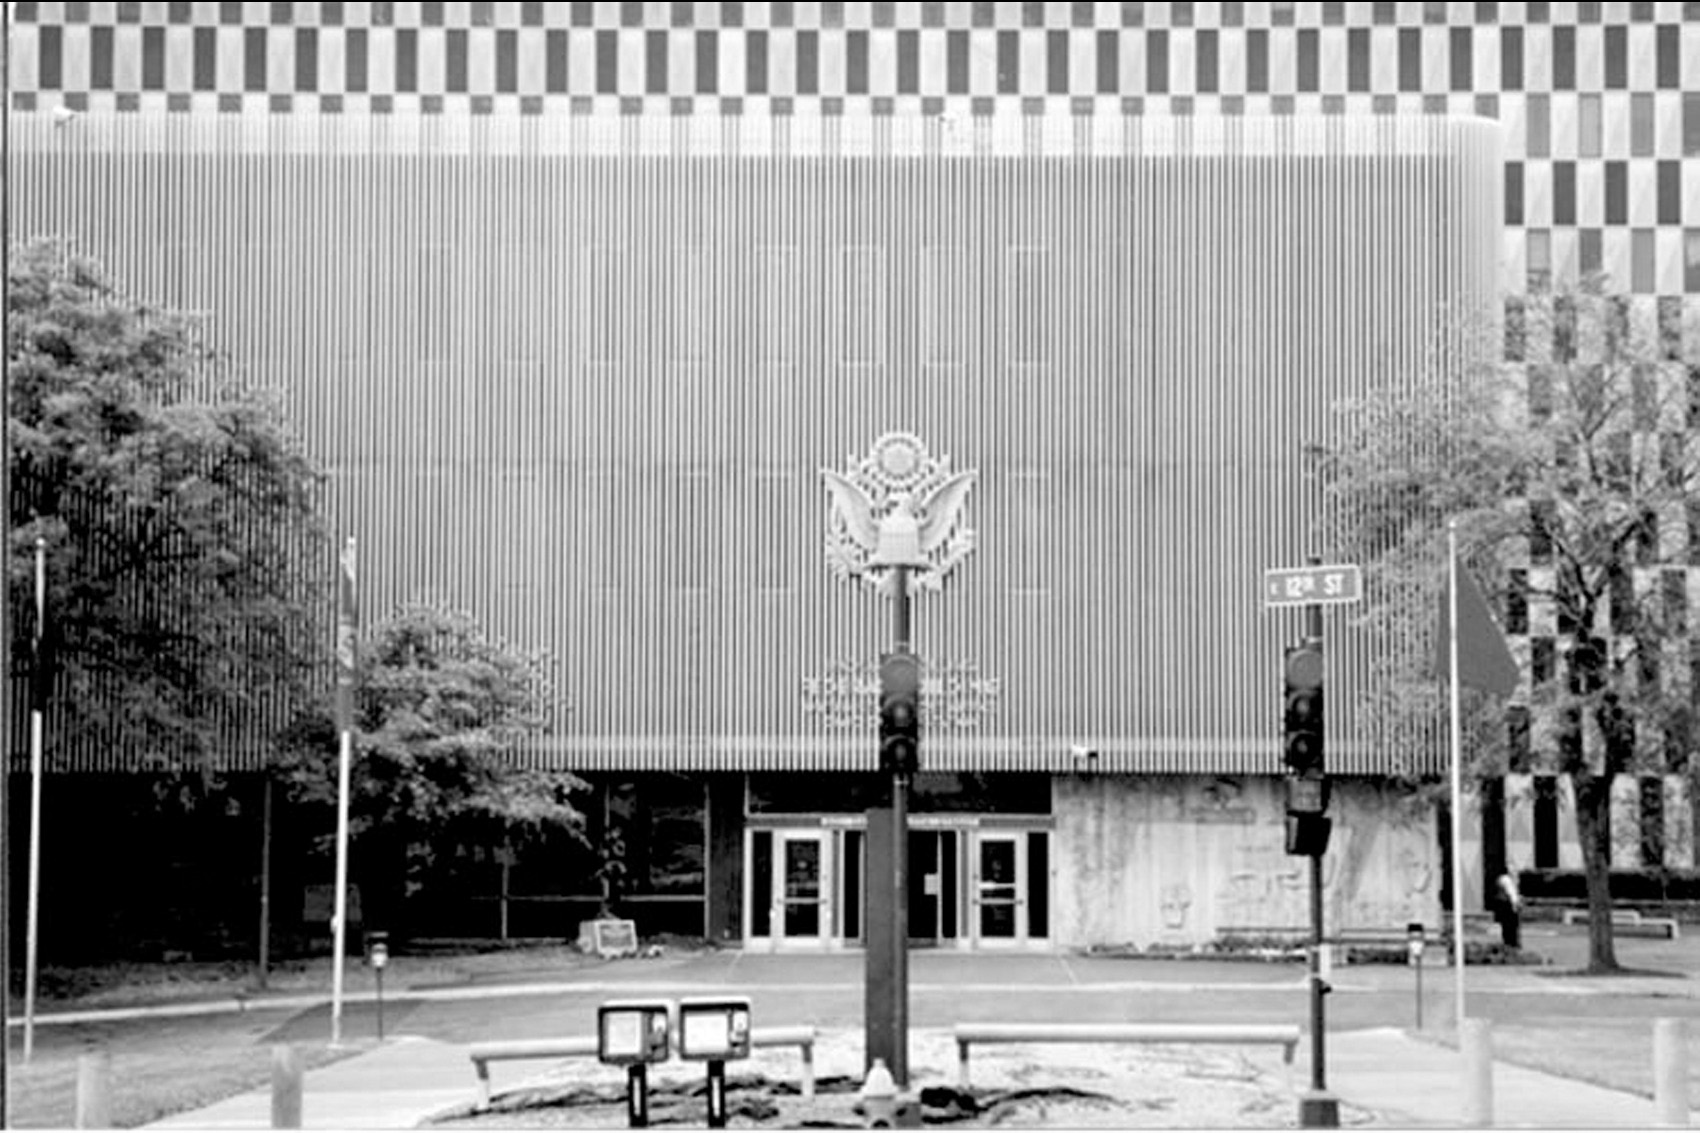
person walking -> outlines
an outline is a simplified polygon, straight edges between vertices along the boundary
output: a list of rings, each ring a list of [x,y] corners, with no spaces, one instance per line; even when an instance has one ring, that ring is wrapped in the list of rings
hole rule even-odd
[[[1504,947],[1511,949],[1520,949],[1520,921],[1521,897],[1514,870],[1508,865],[1496,879],[1495,916],[1500,926]]]

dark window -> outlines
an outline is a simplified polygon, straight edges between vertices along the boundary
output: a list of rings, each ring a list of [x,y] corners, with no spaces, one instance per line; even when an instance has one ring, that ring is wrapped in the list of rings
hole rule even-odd
[[[1473,46],[1472,29],[1466,27],[1449,29],[1449,40],[1450,90],[1457,92],[1471,91],[1474,87]]]
[[[495,88],[499,93],[513,93],[517,91],[517,31],[510,29],[499,29],[496,33],[495,43],[496,53],[496,65]]]
[[[1620,25],[1604,27],[1605,47],[1604,56],[1605,86],[1608,89],[1623,89],[1627,87],[1627,28]]]
[[[395,41],[395,61],[394,74],[397,92],[414,92],[417,88],[417,29],[401,28],[396,30]]]
[[[668,88],[669,54],[668,32],[660,30],[650,30],[645,33],[645,94],[665,94]]]
[[[1068,94],[1070,90],[1069,77],[1070,67],[1069,32],[1065,30],[1053,30],[1046,34],[1047,93],[1054,95]]]
[[[814,95],[819,93],[819,33],[811,30],[802,30],[797,33],[796,48],[796,75],[797,93],[801,95]]]
[[[1247,30],[1246,57],[1246,82],[1248,93],[1266,93],[1269,89],[1268,66],[1268,33],[1266,29],[1255,28]]]
[[[1552,83],[1555,91],[1568,91],[1576,89],[1575,27],[1568,25],[1554,26],[1552,33]]]
[[[193,30],[193,89],[200,91],[210,91],[216,89],[217,43],[217,29],[210,27],[198,27]]]
[[[772,897],[773,833],[766,830],[753,830],[751,834],[751,902],[750,915],[752,936],[767,937],[772,935],[771,905]]]
[[[1365,28],[1354,28],[1347,31],[1347,88],[1349,92],[1368,92],[1371,88],[1371,64],[1370,31]]]
[[[1151,93],[1166,93],[1169,89],[1168,66],[1168,36],[1165,30],[1152,30],[1147,33],[1146,42],[1146,63],[1147,91]]]
[[[1553,639],[1547,635],[1531,638],[1530,667],[1530,677],[1531,687],[1538,687],[1551,680],[1554,674],[1555,650]]]
[[[1112,30],[1102,30],[1097,33],[1096,39],[1097,73],[1097,92],[1103,94],[1119,93],[1119,34]]]
[[[1523,221],[1523,163],[1518,161],[1508,161],[1505,166],[1504,195],[1504,222],[1509,225],[1521,225]]]
[[[1556,869],[1559,864],[1559,842],[1558,831],[1559,803],[1558,780],[1556,776],[1540,775],[1534,777],[1533,824],[1534,860],[1532,864],[1535,869]]]
[[[1627,187],[1628,163],[1624,161],[1608,161],[1604,162],[1604,220],[1607,225],[1624,225],[1628,224],[1627,207]]]
[[[718,89],[718,33],[714,31],[697,31],[694,36],[695,58],[695,89],[697,94],[715,94]]]
[[[1647,776],[1639,779],[1640,850],[1642,867],[1660,867],[1665,864],[1664,813],[1663,782],[1661,777]]]
[[[545,31],[545,90],[550,93],[565,93],[568,89],[568,65],[569,54],[568,33],[567,29],[553,28]]]
[[[1508,752],[1508,768],[1511,773],[1520,774],[1527,773],[1531,763],[1530,732],[1530,715],[1526,705],[1508,705],[1505,711],[1506,717]]]
[[[1656,35],[1656,85],[1661,89],[1679,89],[1681,85],[1680,27],[1667,25],[1658,28]]]
[[[1297,66],[1296,81],[1298,91],[1302,93],[1315,93],[1320,86],[1318,49],[1320,32],[1314,28],[1299,29],[1297,36]]]
[[[860,921],[863,889],[861,881],[865,835],[862,830],[845,830],[844,835],[843,889],[842,910],[842,935],[848,940],[856,940],[861,938]],[[944,839],[949,843],[955,839]]]
[[[845,33],[845,89],[847,94],[856,95],[868,94],[869,81],[868,33],[864,30],[852,30]],[[711,39],[715,33],[706,32],[701,34]]]
[[[113,83],[113,41],[114,31],[111,26],[95,26],[90,29],[90,50],[89,83],[91,89],[99,91],[111,90]]]
[[[967,94],[969,89],[969,31],[959,29],[946,31],[946,91],[951,94]]]
[[[760,95],[768,93],[768,32],[764,29],[751,29],[746,33],[745,48],[745,94]]]
[[[1529,0],[1526,9],[1528,23],[1535,24],[1544,24],[1550,21],[1550,3],[1546,0]]]
[[[465,93],[468,89],[468,34],[465,28],[451,28],[446,31],[445,40],[445,87],[448,93]]]
[[[146,90],[165,90],[165,29],[161,27],[142,27],[141,32],[141,89]]]
[[[1200,29],[1195,36],[1195,89],[1200,93],[1217,93],[1219,89],[1218,66],[1218,32],[1210,29]],[[1303,42],[1301,33],[1301,59],[1303,50]]]
[[[1012,30],[1004,30],[997,33],[997,89],[1000,94],[1019,94],[1020,72],[1019,49],[1019,33]]]
[[[1584,228],[1578,230],[1578,254],[1579,270],[1584,273],[1599,272],[1603,266],[1603,245],[1601,228]],[[1700,277],[1696,277],[1699,283]]]
[[[1686,92],[1683,97],[1683,155],[1690,156],[1700,155],[1700,92]],[[1649,97],[1649,110],[1652,102]]]
[[[296,28],[295,33],[295,92],[312,92],[318,90],[318,55],[317,28]]]
[[[1398,31],[1398,87],[1401,92],[1419,92],[1422,88],[1422,41],[1420,28],[1403,28]]]
[[[1675,160],[1657,162],[1657,223],[1664,225],[1680,225],[1682,221],[1682,163]]]
[[[1509,583],[1506,594],[1505,615],[1505,632],[1512,634],[1528,633],[1527,597],[1528,575],[1527,569],[1514,569],[1509,572]]]
[[[1048,937],[1048,883],[1049,877],[1048,854],[1048,831],[1030,831],[1027,836],[1027,876],[1028,930],[1030,937]]]
[[[1508,91],[1520,90],[1523,85],[1523,50],[1522,29],[1515,27],[1505,27],[1500,32],[1501,72],[1501,87]]]
[[[266,91],[267,75],[267,30],[263,28],[251,28],[244,30],[244,89],[251,92]]]
[[[1552,201],[1553,221],[1555,225],[1574,225],[1576,221],[1576,162],[1565,160],[1552,162]]]
[[[905,29],[897,31],[897,93],[911,95],[919,93],[918,61],[919,32],[913,29]]]
[[[1630,156],[1651,156],[1654,151],[1654,107],[1652,95],[1643,92],[1630,95]],[[1684,145],[1689,145],[1689,135],[1687,123],[1689,118],[1689,106],[1685,96],[1684,109]]]

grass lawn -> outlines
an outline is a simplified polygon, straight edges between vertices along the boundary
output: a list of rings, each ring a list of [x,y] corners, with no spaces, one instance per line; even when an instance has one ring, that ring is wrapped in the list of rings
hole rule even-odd
[[[44,1027],[37,1029],[32,1061],[23,1062],[21,1037],[14,1032],[9,1063],[11,1125],[20,1128],[72,1128],[74,1123],[77,1067],[80,1055],[102,1048],[110,1051],[112,1120],[117,1127],[132,1127],[270,1084],[272,1033],[291,1017],[291,1011],[263,1010],[240,1013]],[[305,1065],[310,1068],[359,1053],[373,1043],[348,1043],[334,1053],[324,1044],[297,1044]]]
[[[1515,1024],[1496,1024],[1493,1029],[1495,1057],[1519,1065],[1652,1098],[1654,1092],[1652,1022],[1648,1019],[1603,1018],[1528,1019]],[[1700,1059],[1694,1045],[1700,1042],[1700,1027],[1691,1020],[1688,1027],[1690,1051],[1688,1090],[1690,1108],[1700,1109]]]

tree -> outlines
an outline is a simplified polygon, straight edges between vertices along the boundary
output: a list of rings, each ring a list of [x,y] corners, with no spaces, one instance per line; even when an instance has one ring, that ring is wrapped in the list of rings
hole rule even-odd
[[[1465,704],[1472,774],[1482,777],[1504,772],[1511,733],[1526,727],[1531,750],[1571,781],[1588,898],[1590,972],[1617,970],[1610,914],[1611,786],[1615,776],[1682,760],[1690,745],[1695,691],[1684,607],[1691,496],[1697,487],[1697,451],[1688,429],[1695,397],[1681,356],[1681,329],[1637,311],[1631,300],[1592,278],[1571,289],[1541,290],[1508,300],[1500,351],[1490,328],[1465,322],[1447,327],[1448,346],[1429,371],[1379,396],[1343,408],[1341,438],[1322,452],[1327,539],[1338,554],[1367,564],[1365,620],[1390,646],[1362,716],[1379,744],[1436,739],[1444,701],[1430,667],[1448,518],[1457,519],[1461,557],[1506,609],[1521,603],[1532,631],[1554,635],[1553,655],[1531,650],[1525,703],[1511,710],[1475,697]]]
[[[583,817],[570,798],[588,785],[571,773],[529,769],[514,757],[525,740],[547,732],[553,714],[547,657],[520,652],[488,639],[471,616],[429,605],[410,605],[370,629],[361,642],[353,740],[350,815],[350,870],[361,886],[366,922],[400,929],[404,899],[418,888],[418,878],[443,848],[459,845],[500,846],[555,828],[583,837]],[[320,706],[296,721],[282,764],[294,797],[312,804],[335,805],[337,788],[337,738],[328,707]]]
[[[207,770],[213,752],[243,743],[265,744],[267,730],[310,679],[324,646],[313,616],[322,603],[300,569],[322,539],[316,508],[321,477],[286,428],[275,401],[236,382],[199,339],[195,320],[125,297],[98,266],[45,241],[16,250],[10,266],[9,340],[12,465],[10,572],[14,656],[21,671],[33,664],[33,555],[36,538],[45,539],[49,562],[48,615],[41,668],[54,676],[54,693],[75,710],[54,715],[54,747],[64,749],[118,746],[169,770]]]

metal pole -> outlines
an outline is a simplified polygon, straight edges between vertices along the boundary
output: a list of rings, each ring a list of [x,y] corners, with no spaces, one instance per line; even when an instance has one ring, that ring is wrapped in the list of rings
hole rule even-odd
[[[11,661],[11,629],[8,602],[0,601],[0,730],[0,841],[0,1129],[10,1128],[9,1081],[9,1017],[11,893],[9,843],[12,828],[9,783],[13,751]],[[0,412],[8,423],[10,418],[9,315],[10,236],[9,189],[11,88],[10,83],[11,4],[0,4],[0,258],[4,258],[0,268]],[[0,428],[0,519],[6,538],[0,546],[10,547],[11,521],[10,428]]]
[[[908,1007],[907,847],[909,775],[897,769],[892,775],[892,839],[891,916],[892,946],[891,1014],[894,1039],[888,1066],[899,1089],[906,1089],[909,1083],[907,1053]],[[896,567],[894,582],[894,646],[898,652],[911,652],[911,615],[907,568]]]
[[[272,772],[268,767],[263,784],[262,815],[262,854],[260,880],[260,908],[258,954],[258,987],[263,990],[267,988],[269,971],[270,905],[272,841],[273,779]]]
[[[1324,997],[1327,990],[1322,971],[1324,917],[1322,852],[1310,854],[1310,979],[1311,1089],[1300,1101],[1300,1126],[1310,1128],[1337,1128],[1339,1124],[1338,1101],[1326,1092],[1326,1023]],[[1305,635],[1320,647],[1323,635],[1322,606],[1318,603],[1308,603],[1305,608]],[[1320,565],[1320,557],[1312,555],[1310,565]]]
[[[1463,886],[1461,840],[1463,816],[1461,730],[1457,638],[1458,588],[1456,519],[1448,521],[1448,646],[1451,738],[1450,783],[1451,806],[1450,835],[1451,886],[1455,993],[1455,1027],[1461,1032],[1466,1015],[1465,972],[1466,966],[1466,948],[1463,919]]]
[[[1420,954],[1416,957],[1415,968],[1415,1023],[1416,1029],[1421,1030],[1423,1025],[1422,1014],[1422,980],[1423,958]]]
[[[346,946],[347,894],[350,772],[352,740],[351,732],[345,728],[341,733],[339,744],[337,834],[333,923],[333,989],[331,1023],[331,1046],[340,1045],[342,1034],[344,953]]]
[[[35,543],[35,599],[36,603],[35,650],[32,667],[32,690],[30,722],[31,768],[29,845],[26,932],[25,1008],[23,1054],[25,1063],[32,1061],[38,964],[44,724],[43,712],[45,631],[46,541],[38,536]]]
[[[647,1128],[649,1123],[646,1064],[640,1062],[628,1066],[627,1098],[628,1128]]]

